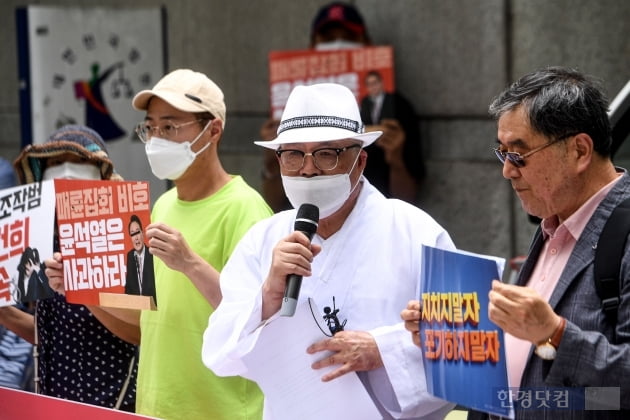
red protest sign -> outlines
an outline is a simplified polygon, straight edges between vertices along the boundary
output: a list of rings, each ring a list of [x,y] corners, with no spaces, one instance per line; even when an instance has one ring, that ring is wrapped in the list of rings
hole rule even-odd
[[[91,305],[104,305],[102,296],[110,297],[114,294],[124,295],[129,293],[129,279],[137,281],[141,277],[135,248],[144,255],[142,262],[147,268],[150,256],[143,242],[137,243],[137,237],[143,238],[143,230],[150,222],[150,198],[148,182],[134,181],[105,181],[65,180],[57,179],[55,183],[55,196],[59,245],[63,260],[64,284],[67,302]],[[151,260],[150,269],[143,278],[145,289],[154,291],[154,280]],[[137,299],[132,299],[124,303],[115,303],[111,306],[135,307]],[[142,295],[138,287],[134,287],[133,295]],[[146,287],[150,281],[152,285],[150,289]],[[137,309],[147,309],[143,305]]]

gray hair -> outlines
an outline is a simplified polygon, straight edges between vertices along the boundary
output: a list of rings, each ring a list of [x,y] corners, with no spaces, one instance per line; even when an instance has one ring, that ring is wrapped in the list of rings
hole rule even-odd
[[[599,81],[576,70],[562,67],[549,67],[526,75],[511,85],[492,101],[489,107],[490,116],[498,120],[503,114],[522,106],[533,129],[549,138],[557,139],[580,133],[586,133],[593,139],[595,151],[605,157],[610,156],[612,143],[611,128],[607,113],[609,102],[600,85]]]

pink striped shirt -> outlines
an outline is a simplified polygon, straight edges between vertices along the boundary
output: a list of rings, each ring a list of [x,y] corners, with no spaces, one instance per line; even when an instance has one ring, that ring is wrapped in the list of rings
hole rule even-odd
[[[590,198],[575,212],[560,225],[557,216],[543,220],[542,227],[544,243],[535,267],[526,285],[539,293],[544,299],[548,301],[557,283],[579,237],[598,206],[620,178],[621,174],[601,189]],[[517,338],[505,332],[506,359],[508,370],[508,382],[510,387],[518,387],[532,346],[531,342]]]

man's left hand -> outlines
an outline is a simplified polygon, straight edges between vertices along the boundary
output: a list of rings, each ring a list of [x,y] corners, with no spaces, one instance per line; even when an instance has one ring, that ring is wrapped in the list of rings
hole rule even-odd
[[[146,236],[148,240],[149,250],[152,255],[159,258],[170,268],[184,273],[191,263],[191,259],[194,255],[194,253],[181,233],[177,230],[163,223],[152,223],[146,227]]]
[[[375,340],[372,335],[367,332],[357,331],[340,331],[331,338],[320,341],[308,347],[307,352],[313,354],[322,351],[329,351],[334,353],[312,364],[312,369],[319,369],[328,366],[340,365],[340,367],[326,374],[322,377],[322,381],[327,382],[350,372],[374,370],[383,366],[383,362]]]
[[[517,338],[529,341],[536,344],[546,341],[554,332],[560,322],[560,316],[556,314],[546,300],[541,297],[535,290],[527,287],[505,284],[494,279],[489,296],[489,303],[488,312],[490,320],[496,324],[506,332]]]
[[[413,300],[408,302],[407,307],[401,311],[401,317],[404,322],[405,327],[411,334],[413,343],[417,346],[421,348],[420,331],[420,324],[419,322],[421,314],[420,312],[421,310],[420,302],[417,300]]]

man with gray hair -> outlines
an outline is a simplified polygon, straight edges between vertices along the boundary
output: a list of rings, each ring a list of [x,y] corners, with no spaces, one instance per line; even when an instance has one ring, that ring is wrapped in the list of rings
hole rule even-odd
[[[607,114],[608,102],[598,83],[592,78],[572,69],[557,67],[550,67],[525,75],[500,94],[490,105],[490,113],[498,122],[496,157],[502,165],[502,174],[510,183],[526,212],[542,219],[515,285],[494,281],[489,296],[489,318],[504,330],[509,384],[515,392],[516,419],[628,418],[619,409],[630,409],[630,251],[627,243],[622,261],[618,287],[619,298],[616,319],[604,311],[594,276],[594,257],[603,228],[614,209],[630,196],[630,178],[626,170],[614,166],[611,160],[611,129]],[[417,308],[411,305],[401,315],[417,341]],[[526,398],[517,398],[534,393],[547,398],[529,407]],[[568,393],[564,406],[559,406],[553,392]],[[582,411],[595,403],[598,408],[617,411]],[[599,396],[589,401],[589,388],[598,390]],[[485,418],[482,413],[471,413],[470,418]],[[586,402],[575,398],[580,393]]]

